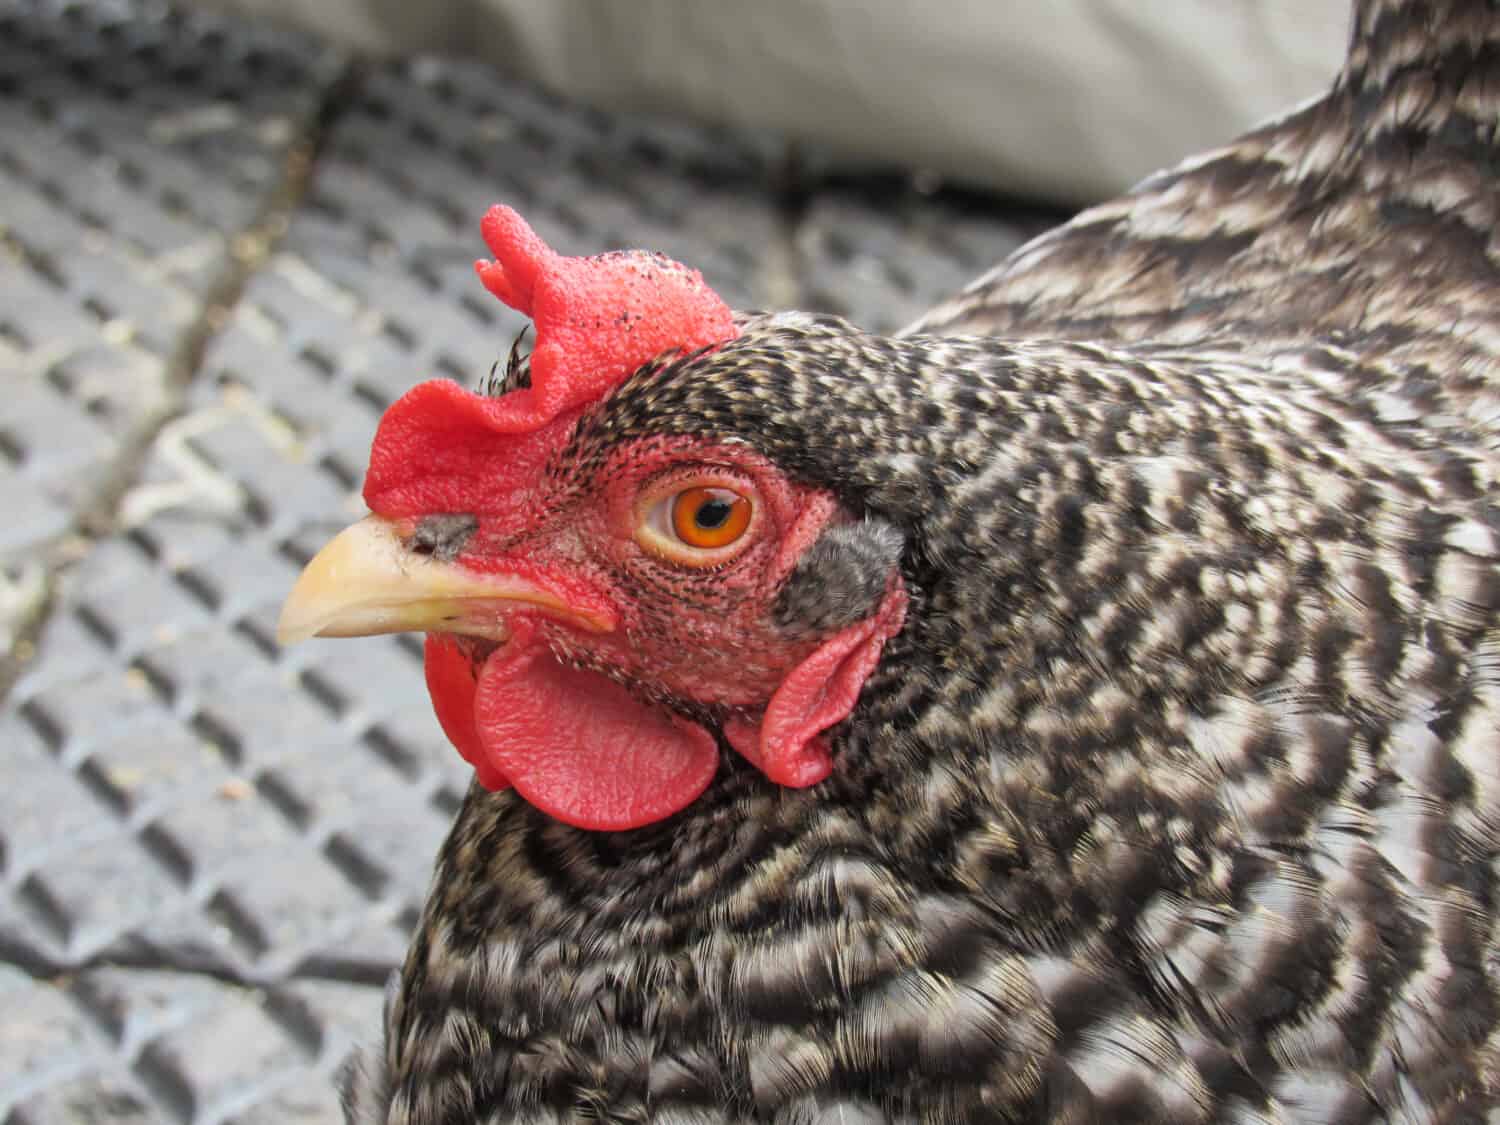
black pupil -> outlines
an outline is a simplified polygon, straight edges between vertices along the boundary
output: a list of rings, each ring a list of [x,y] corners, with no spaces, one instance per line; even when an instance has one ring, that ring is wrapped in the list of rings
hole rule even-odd
[[[715,530],[721,527],[729,518],[732,507],[732,502],[716,497],[705,500],[694,513],[694,523],[703,530]]]

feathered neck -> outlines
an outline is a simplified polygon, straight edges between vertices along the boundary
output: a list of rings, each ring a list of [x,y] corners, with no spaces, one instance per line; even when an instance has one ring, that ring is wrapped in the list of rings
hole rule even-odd
[[[1500,6],[1492,0],[1358,0],[1354,9],[1349,49],[1331,98],[1351,97],[1366,120],[1374,113],[1406,123],[1419,123],[1419,113],[1435,105],[1494,123],[1500,119]]]

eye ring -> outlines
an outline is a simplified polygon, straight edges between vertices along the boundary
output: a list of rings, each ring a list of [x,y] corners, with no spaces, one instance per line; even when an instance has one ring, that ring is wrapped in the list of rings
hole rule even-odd
[[[677,478],[643,496],[639,505],[635,537],[644,548],[666,561],[699,568],[718,566],[735,558],[753,542],[760,516],[758,498],[752,488],[742,482],[716,476]]]

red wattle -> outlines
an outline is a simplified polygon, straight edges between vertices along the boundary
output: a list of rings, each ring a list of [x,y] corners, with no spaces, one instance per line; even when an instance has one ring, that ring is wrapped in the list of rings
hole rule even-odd
[[[475,724],[474,711],[477,683],[473,660],[460,647],[451,635],[428,633],[424,648],[424,665],[425,677],[436,715],[444,732],[464,760],[474,767],[478,780],[488,790],[495,791],[509,787],[510,781],[486,756]]]
[[[479,675],[472,713],[482,761],[509,779],[523,797],[544,812],[577,827],[598,830],[627,830],[658,821],[684,808],[705,789],[718,767],[718,746],[707,729],[661,708],[646,705],[604,675],[563,666],[535,636],[533,623],[517,619],[511,640],[488,660]]]

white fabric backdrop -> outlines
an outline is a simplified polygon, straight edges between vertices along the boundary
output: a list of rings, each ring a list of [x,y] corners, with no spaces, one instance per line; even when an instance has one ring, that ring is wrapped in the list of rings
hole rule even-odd
[[[1155,169],[1228,137],[1323,90],[1342,56],[1348,19],[1346,0],[795,0],[243,0],[197,0],[199,4],[296,24],[362,49],[383,53],[428,50],[479,55],[570,97],[608,108],[656,110],[739,126],[766,127],[829,147],[845,156],[925,168],[959,181],[1075,204],[1112,195]]]

